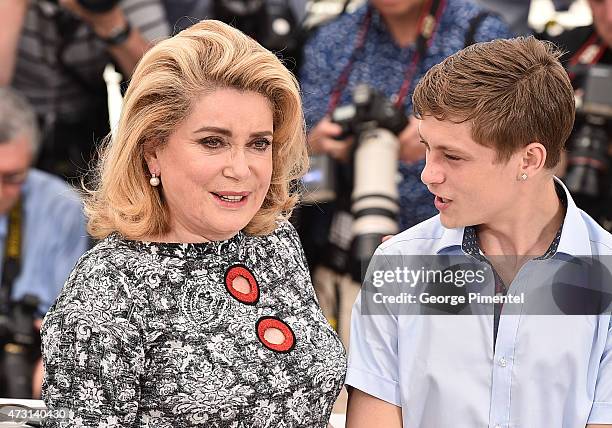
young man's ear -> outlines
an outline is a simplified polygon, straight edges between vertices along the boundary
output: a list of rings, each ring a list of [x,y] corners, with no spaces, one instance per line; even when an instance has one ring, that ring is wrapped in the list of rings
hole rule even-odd
[[[529,176],[534,176],[545,168],[547,153],[546,149],[540,142],[532,142],[522,149],[521,167],[518,175],[521,176],[526,173]]]

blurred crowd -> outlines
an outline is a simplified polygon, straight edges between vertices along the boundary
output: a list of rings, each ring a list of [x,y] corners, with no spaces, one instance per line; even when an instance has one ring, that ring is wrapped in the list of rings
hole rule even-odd
[[[312,168],[300,187],[304,189],[304,203],[292,215],[302,240],[321,306],[347,346],[350,309],[359,289],[358,275],[368,251],[366,236],[373,235],[376,243],[383,235],[396,233],[437,214],[432,197],[420,180],[425,154],[417,132],[417,121],[412,115],[412,90],[427,70],[455,52],[474,43],[531,33],[527,20],[530,0],[373,0],[337,3],[339,13],[322,20],[312,16],[315,8],[305,0],[0,0],[0,391],[0,397],[39,397],[41,374],[38,332],[42,318],[54,302],[71,269],[92,243],[86,232],[86,220],[78,195],[94,184],[87,175],[98,159],[99,149],[110,133],[107,88],[102,74],[109,63],[122,74],[122,91],[128,87],[133,69],[150,46],[202,19],[218,19],[237,27],[277,54],[300,81]],[[557,174],[564,178],[581,206],[609,230],[612,226],[612,191],[607,174],[612,126],[612,87],[590,70],[612,66],[612,0],[587,0],[594,24],[570,29],[553,37],[545,31],[536,35],[556,43],[567,53],[563,58],[580,102],[574,135],[570,139],[565,163]],[[363,123],[374,120],[392,136],[390,155],[375,147],[359,156],[357,147],[365,146]],[[385,178],[391,185],[389,203],[375,202],[362,208],[356,205],[356,192],[374,180],[383,187]],[[571,0],[554,0],[557,10],[568,10]],[[593,105],[609,107],[590,110]]]

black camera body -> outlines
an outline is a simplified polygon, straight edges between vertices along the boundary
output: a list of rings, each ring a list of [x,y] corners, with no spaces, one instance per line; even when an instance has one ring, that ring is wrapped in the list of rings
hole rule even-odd
[[[39,303],[38,297],[27,294],[20,301],[14,302],[3,301],[0,307],[0,397],[28,399],[32,397],[32,378],[35,362],[40,353],[40,338],[34,327],[35,314]]]
[[[342,126],[343,130],[343,134],[339,139],[343,139],[351,135],[358,138],[363,131],[376,128],[383,128],[388,130],[397,135],[407,126],[408,120],[403,111],[395,106],[389,99],[374,89],[367,85],[359,85],[354,89],[353,96],[353,104],[337,107],[332,113],[332,121]]]
[[[361,283],[362,275],[376,249],[384,236],[398,233],[399,197],[397,186],[398,182],[399,142],[397,136],[408,125],[408,120],[402,108],[396,106],[386,97],[367,85],[357,85],[353,92],[353,104],[339,107],[332,112],[332,121],[340,125],[344,131],[342,137],[352,136],[356,139],[352,149],[350,169],[352,173],[351,212],[354,219],[352,223],[352,241],[347,269],[355,281]]]
[[[607,207],[612,201],[612,188],[608,171],[610,162],[608,152],[609,143],[612,136],[612,66],[595,65],[585,68],[580,66],[572,70],[576,73],[578,86],[583,89],[577,92],[576,101],[576,112],[578,125],[569,142],[568,170],[564,181],[580,207],[584,209],[595,218],[610,217],[612,213]],[[601,203],[605,199],[606,204]]]
[[[108,12],[117,6],[120,0],[77,0],[80,6],[84,8],[93,13],[103,13]],[[58,0],[46,0],[52,3],[58,3]]]

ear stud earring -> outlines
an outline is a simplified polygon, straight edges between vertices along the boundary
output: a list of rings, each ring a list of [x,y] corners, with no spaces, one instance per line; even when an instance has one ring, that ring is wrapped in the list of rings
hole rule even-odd
[[[155,175],[157,174],[152,173],[152,176],[149,181],[151,186],[155,187],[159,186],[160,182],[160,179]]]

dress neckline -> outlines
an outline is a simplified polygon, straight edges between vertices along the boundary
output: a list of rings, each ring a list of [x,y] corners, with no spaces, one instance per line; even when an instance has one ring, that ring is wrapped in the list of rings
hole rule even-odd
[[[239,231],[236,235],[226,240],[204,242],[202,243],[178,243],[158,242],[131,240],[124,237],[116,233],[109,236],[107,239],[126,246],[136,251],[181,259],[196,259],[204,256],[217,255],[221,255],[231,253],[236,253],[245,236],[243,232]]]

